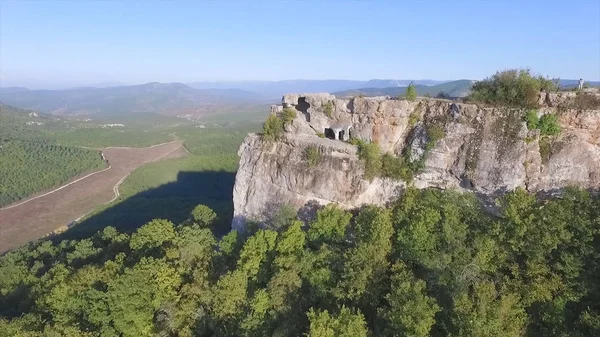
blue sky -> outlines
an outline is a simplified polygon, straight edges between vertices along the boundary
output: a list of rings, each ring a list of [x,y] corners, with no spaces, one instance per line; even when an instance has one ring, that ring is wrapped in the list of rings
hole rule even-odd
[[[82,85],[119,82],[129,84],[157,81],[166,82],[187,82],[209,80],[357,79],[388,78],[399,79],[480,79],[500,69],[526,67],[550,77],[600,79],[600,0],[566,1],[313,1],[140,1],[0,1],[0,86],[24,85],[32,87]]]

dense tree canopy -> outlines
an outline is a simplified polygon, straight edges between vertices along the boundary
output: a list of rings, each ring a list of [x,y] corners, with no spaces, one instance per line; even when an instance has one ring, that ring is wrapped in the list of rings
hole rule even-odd
[[[366,206],[352,214],[333,205],[321,208],[307,223],[286,216],[279,219],[277,226],[231,233],[217,239],[203,221],[212,215],[204,206],[179,226],[165,220],[153,220],[130,235],[108,227],[88,238],[77,241],[40,241],[0,257],[0,336],[414,336],[600,336],[600,199],[580,190],[566,190],[560,198],[542,201],[520,189],[500,197],[491,216],[472,195],[446,191],[408,189],[398,201],[387,207]]]
[[[74,176],[79,174],[104,168],[106,165],[101,156],[99,151],[68,146],[57,145],[44,141],[0,140],[0,207],[25,198],[41,190],[61,185]]]

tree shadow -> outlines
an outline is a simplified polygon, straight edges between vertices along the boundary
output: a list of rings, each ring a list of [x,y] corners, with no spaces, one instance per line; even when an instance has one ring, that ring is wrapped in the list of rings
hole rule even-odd
[[[76,224],[67,231],[52,238],[55,243],[67,239],[80,239],[89,237],[108,226],[112,226],[121,232],[131,233],[146,223],[157,218],[166,219],[178,224],[186,220],[195,206],[203,204],[214,210],[218,216],[218,221],[214,228],[215,235],[220,236],[230,231],[233,211],[232,193],[235,180],[235,172],[219,171],[206,171],[202,172],[179,172],[176,181],[139,193]]]

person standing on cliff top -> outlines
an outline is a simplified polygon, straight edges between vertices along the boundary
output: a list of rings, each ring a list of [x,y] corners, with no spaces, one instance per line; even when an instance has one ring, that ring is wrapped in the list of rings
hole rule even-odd
[[[578,90],[582,91],[581,90],[583,89],[584,81],[581,77],[578,83]]]

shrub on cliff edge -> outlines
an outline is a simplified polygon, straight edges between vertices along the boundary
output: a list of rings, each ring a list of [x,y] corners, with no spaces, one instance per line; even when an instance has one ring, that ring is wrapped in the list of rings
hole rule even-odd
[[[405,96],[405,97],[408,101],[412,101],[416,100],[417,96],[415,85],[411,82],[406,89]]]
[[[543,77],[532,75],[529,69],[511,69],[498,72],[492,76],[476,83],[472,86],[469,100],[488,104],[530,108],[534,108],[538,106],[538,96],[540,91],[557,91],[557,86],[553,81]]]

